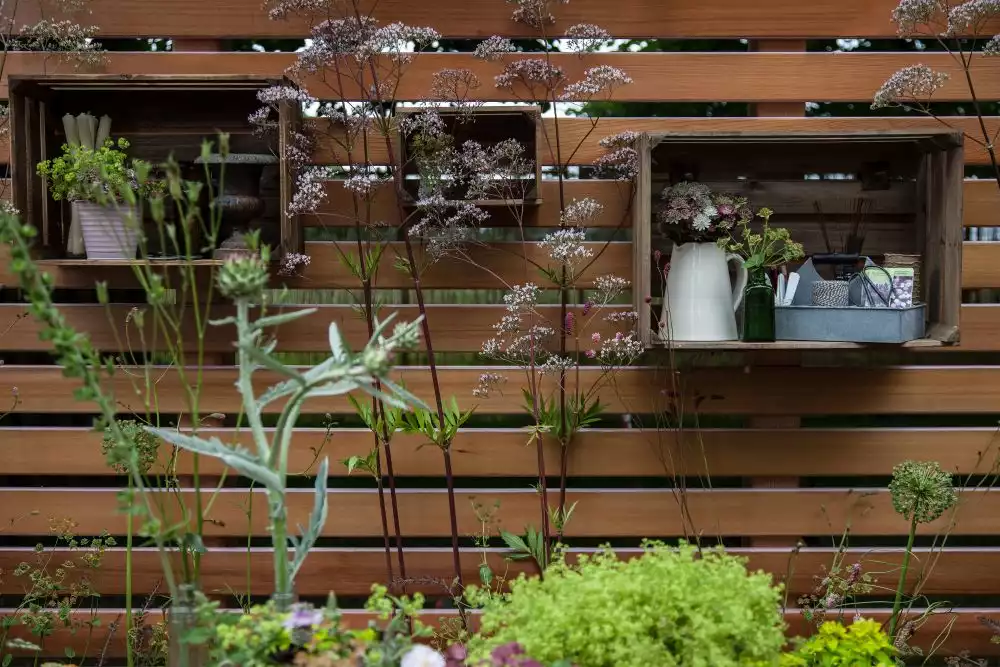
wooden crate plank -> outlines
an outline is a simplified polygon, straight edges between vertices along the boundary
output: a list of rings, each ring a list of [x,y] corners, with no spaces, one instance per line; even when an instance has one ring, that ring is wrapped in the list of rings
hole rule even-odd
[[[579,80],[587,68],[599,64],[623,68],[634,81],[613,91],[611,99],[635,101],[699,101],[708,100],[760,102],[859,101],[869,100],[886,79],[903,66],[922,63],[953,76],[935,96],[937,101],[964,100],[969,96],[960,67],[945,53],[708,53],[662,52],[658,53],[605,53],[582,59],[573,54],[553,54],[552,63],[562,68],[569,80]],[[122,74],[240,74],[264,77],[279,77],[293,61],[294,54],[237,52],[211,54],[197,53],[111,52],[102,70]],[[435,73],[445,68],[469,68],[483,83],[472,95],[485,100],[516,101],[518,92],[495,89],[492,78],[502,70],[502,65],[476,59],[470,54],[424,54],[415,55],[397,89],[396,100],[425,100]],[[6,74],[65,73],[75,71],[73,62],[56,63],[44,53],[11,52],[5,68]],[[986,58],[976,60],[973,66],[980,98],[1000,98],[1000,62]],[[355,99],[362,97],[354,79],[343,73],[341,91],[327,83],[337,78],[329,72],[306,83],[315,96]]]
[[[1000,287],[1000,243],[986,242],[965,242],[962,249],[962,289],[969,289]]]
[[[703,536],[787,537],[839,534],[849,524],[854,536],[905,535],[909,526],[894,511],[887,489],[748,489],[688,490],[686,501],[691,522],[683,521],[674,490],[590,489],[569,491],[566,502],[577,504],[573,519],[567,526],[566,536],[596,538],[681,536],[690,524]],[[0,488],[0,517],[8,535],[50,535],[50,519],[71,519],[79,535],[124,534],[127,518],[118,512],[118,489],[88,488],[32,489]],[[205,535],[210,537],[267,535],[268,516],[266,492],[230,488],[219,491],[206,517]],[[460,535],[473,535],[481,526],[472,505],[473,500],[488,505],[498,500],[500,527],[516,531],[537,520],[538,498],[533,490],[459,489],[455,491]],[[381,537],[379,507],[376,491],[336,489],[329,491],[332,512],[321,534],[336,537]],[[401,531],[407,537],[441,537],[450,535],[447,495],[442,489],[399,489],[397,493]],[[964,491],[952,535],[982,536],[995,534],[1000,496],[987,490]],[[290,525],[305,524],[314,501],[312,489],[293,489],[287,495]],[[195,492],[184,488],[163,503],[171,521],[179,510],[173,498],[181,498],[190,509]],[[949,523],[950,515],[919,528],[921,535],[936,535]]]
[[[964,650],[970,651],[972,656],[992,656],[1000,654],[1000,645],[990,642],[990,634],[978,619],[982,616],[1000,617],[1000,608],[958,608],[954,610],[938,610],[928,616],[911,640],[911,645],[927,650],[933,646],[937,656],[953,656]],[[91,636],[83,631],[74,635],[63,629],[56,630],[45,642],[45,654],[62,658],[67,645],[73,647],[79,657],[88,645],[88,656],[94,657],[99,647],[107,645],[107,657],[119,657],[124,655],[125,648],[121,628],[108,639],[108,628],[115,622],[124,623],[124,610],[108,610],[93,612],[72,612],[82,620],[101,620]],[[788,637],[810,635],[815,628],[793,609],[785,614]],[[372,618],[369,613],[346,609],[342,622],[346,628],[364,629]],[[454,624],[456,613],[447,611],[429,610],[422,614],[421,619],[425,624],[434,627],[441,624],[445,619]],[[888,621],[890,609],[861,608],[864,615],[883,624]],[[10,636],[30,640],[24,631],[24,626],[18,625],[12,629]],[[154,611],[147,617],[150,623],[158,621],[160,612]],[[923,609],[916,608],[909,611],[915,618],[924,613]],[[0,609],[0,617],[13,611]]]
[[[843,36],[896,37],[896,28],[889,18],[895,0],[819,0],[808,4],[792,0],[771,0],[750,5],[740,0],[721,0],[708,4],[694,0],[674,0],[666,6],[652,0],[631,0],[613,5],[597,0],[576,0],[556,10],[558,22],[546,30],[550,36],[561,36],[570,25],[582,22],[599,24],[617,38],[656,37],[660,38],[837,37]],[[99,26],[98,35],[105,37],[192,37],[196,38],[307,37],[311,26],[301,20],[272,21],[257,0],[216,0],[211,4],[190,0],[166,0],[154,6],[147,0],[93,0],[87,5],[93,13],[86,20]],[[430,5],[399,0],[381,0],[374,15],[381,22],[401,21],[408,24],[433,27],[446,37],[483,38],[498,32],[511,37],[537,37],[535,29],[510,21],[511,7],[503,3],[488,2],[471,4],[450,0]],[[19,5],[16,24],[33,23],[39,19],[39,10],[32,2]]]
[[[750,367],[746,369],[706,368],[681,373],[689,411],[699,395],[700,414],[795,415],[979,414],[995,412],[1000,399],[1000,368],[985,366],[909,366],[868,368],[782,367]],[[26,413],[90,413],[93,405],[71,400],[78,381],[63,377],[58,366],[0,366],[0,387],[18,387],[20,402],[15,411]],[[598,392],[609,413],[649,414],[664,408],[661,392],[668,388],[665,370],[636,366],[620,372],[614,388],[603,388]],[[483,402],[470,395],[481,373],[498,367],[444,367],[439,368],[442,395],[453,396],[464,409],[476,406],[479,414],[523,414],[522,398],[512,379],[508,390]],[[202,371],[201,409],[206,413],[238,414],[240,399],[232,387],[237,373],[232,368],[209,367]],[[176,370],[155,369],[160,414],[175,414],[187,411]],[[120,371],[109,389],[114,392],[124,416],[132,411],[144,414],[141,394],[132,386],[133,378]],[[400,367],[392,373],[417,395],[428,399],[432,396],[430,378],[426,367]],[[344,397],[307,400],[303,410],[307,413],[354,413]],[[276,376],[266,372],[254,374],[257,393],[276,383]],[[599,367],[581,369],[581,386],[588,387],[601,375]],[[266,408],[267,413],[281,410],[277,401]],[[547,379],[540,390],[550,391]]]
[[[1000,591],[1000,574],[994,564],[1000,553],[995,547],[933,549],[917,548],[907,579],[913,586],[923,577],[922,592],[929,595],[991,595]],[[369,594],[372,584],[386,579],[382,549],[375,548],[313,548],[297,578],[296,592],[302,596],[326,596],[331,590],[340,596],[361,596]],[[248,580],[253,595],[269,595],[273,589],[273,569],[272,550],[264,548],[222,548],[212,549],[202,557],[202,590],[211,594],[246,593]],[[777,581],[785,582],[790,594],[797,595],[810,592],[833,561],[836,550],[824,548],[805,548],[795,555],[788,548],[733,548],[728,552],[748,558],[748,569],[768,572]],[[432,581],[449,581],[454,575],[451,549],[444,548],[406,548],[405,565],[420,580],[409,585],[408,591],[440,595],[440,586]],[[850,549],[845,555],[844,568],[858,562],[883,585],[894,580],[902,557],[902,549]],[[140,547],[133,552],[133,592],[140,596],[163,588],[161,562],[155,550]],[[125,550],[117,548],[106,551],[99,569],[90,574],[93,585],[103,595],[122,595],[125,582]],[[492,548],[485,553],[495,573],[505,573],[508,580],[523,572],[532,575],[533,567],[521,561],[506,561],[504,549]],[[36,563],[34,548],[5,548],[0,551],[0,571],[10,572],[22,562]],[[464,580],[477,581],[482,550],[462,549],[461,560]],[[8,575],[0,583],[0,594],[23,594],[24,582]],[[57,564],[74,556],[69,549],[49,549],[44,554]],[[625,559],[642,553],[637,549],[619,549],[615,552]],[[580,554],[594,553],[593,549],[571,549],[568,557],[572,561]]]
[[[504,305],[468,305],[430,304],[426,313],[434,336],[435,348],[441,351],[479,352],[483,342],[493,334],[493,326],[507,312]],[[315,306],[319,312],[274,329],[280,351],[329,352],[327,332],[330,322],[336,322],[348,345],[359,350],[369,339],[367,325],[352,305]],[[126,304],[110,306],[81,304],[68,304],[58,306],[70,325],[87,333],[95,346],[102,350],[116,352],[128,349],[126,334],[135,348],[140,347],[138,331],[134,323],[126,324],[126,319],[133,306]],[[7,331],[6,335],[0,336],[0,351],[43,351],[51,349],[51,343],[39,339],[40,325],[32,318],[18,319],[27,309],[19,304],[0,304],[0,332]],[[234,351],[232,328],[209,327],[204,342],[205,352],[221,353]],[[412,321],[419,316],[418,307],[411,305],[396,306],[384,304],[379,314],[383,319],[395,313],[398,321]],[[589,340],[592,334],[613,335],[614,327],[602,319],[596,318],[588,321],[579,334],[582,340]],[[188,350],[196,351],[198,343],[192,319],[185,319],[184,341]],[[560,319],[559,305],[538,307],[539,315],[552,323]],[[211,318],[221,318],[232,314],[232,308],[220,306],[211,310]],[[155,339],[149,334],[150,348],[167,349],[161,336]],[[617,312],[632,310],[626,306],[608,309]],[[293,307],[284,310],[298,310]]]
[[[995,428],[861,429],[704,429],[700,433],[686,432],[662,431],[635,429],[588,429],[578,434],[569,453],[568,474],[572,477],[623,477],[708,476],[715,477],[770,476],[856,476],[889,475],[896,464],[905,459],[938,460],[946,470],[961,475],[989,472],[1000,454],[1000,438]],[[49,427],[9,427],[0,429],[0,469],[5,475],[88,476],[114,475],[101,454],[101,434],[88,429]],[[529,433],[521,429],[467,429],[460,432],[453,446],[454,475],[473,477],[531,477],[538,474],[535,448],[525,447]],[[334,462],[371,451],[373,439],[368,429],[337,428],[328,439],[326,429],[296,428],[288,465],[292,475],[312,473],[319,452]],[[439,451],[421,446],[421,438],[398,433],[393,441],[393,460],[397,477],[437,477],[444,474]],[[251,446],[249,434],[231,429],[204,430],[225,442]],[[215,458],[201,457],[199,466],[201,474],[218,475],[225,469]],[[559,459],[558,443],[545,441],[546,469],[554,469]],[[193,473],[192,457],[182,452],[176,462],[178,475]],[[331,477],[346,476],[343,465],[331,464]],[[164,462],[172,450],[163,447]]]

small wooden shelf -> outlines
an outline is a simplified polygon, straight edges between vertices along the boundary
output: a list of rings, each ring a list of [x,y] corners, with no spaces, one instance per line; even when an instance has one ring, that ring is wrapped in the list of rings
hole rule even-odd
[[[928,348],[936,348],[945,346],[942,341],[929,338],[925,338],[901,344],[815,341],[791,341],[757,342],[726,341],[714,342],[677,341],[670,344],[655,340],[652,345],[653,349],[671,349],[686,351],[756,351],[779,350],[793,351],[797,350],[810,351],[824,350],[865,349]]]
[[[44,259],[36,261],[39,266],[48,267],[83,268],[101,268],[128,267],[142,265],[171,267],[188,266],[202,267],[221,266],[224,260],[207,259],[195,260],[180,260],[174,259],[166,260],[122,260],[100,259]]]

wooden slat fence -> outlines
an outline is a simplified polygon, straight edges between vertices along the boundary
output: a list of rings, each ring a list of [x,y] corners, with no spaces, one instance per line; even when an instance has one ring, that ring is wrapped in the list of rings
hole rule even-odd
[[[670,371],[653,359],[624,373],[602,393],[609,422],[580,435],[569,456],[570,500],[579,503],[566,535],[577,553],[609,539],[631,554],[641,537],[675,538],[686,534],[691,519],[704,540],[719,538],[788,585],[791,601],[814,586],[845,528],[856,538],[845,563],[860,561],[891,587],[907,525],[892,509],[886,485],[894,465],[905,459],[939,460],[964,487],[947,549],[929,549],[932,537],[946,529],[947,518],[922,528],[918,560],[937,562],[922,591],[933,600],[959,599],[954,614],[933,614],[914,640],[926,648],[946,629],[945,653],[997,654],[977,616],[1000,613],[997,539],[1000,499],[980,482],[996,464],[995,427],[1000,391],[1000,304],[968,303],[962,307],[961,346],[947,351],[694,355],[681,373],[689,412],[703,417],[703,429],[657,430],[651,415],[669,407]],[[621,118],[560,120],[560,152],[572,165],[588,165],[601,154],[600,138],[623,131],[780,131],[891,130],[937,127],[934,119],[908,117],[804,118],[805,102],[864,102],[900,66],[921,62],[955,75],[937,98],[963,102],[967,93],[949,56],[935,52],[841,53],[805,52],[808,39],[895,38],[891,0],[672,0],[571,0],[550,31],[554,37],[576,22],[599,23],[618,38],[684,38],[752,40],[731,52],[611,53],[553,58],[573,79],[595,63],[613,64],[627,71],[636,82],[616,90],[615,100],[643,102],[755,102],[757,118]],[[17,405],[0,427],[0,574],[31,558],[31,542],[51,535],[50,520],[71,518],[79,535],[124,534],[127,518],[117,511],[120,480],[105,466],[99,435],[86,428],[94,406],[72,400],[75,382],[39,358],[49,348],[14,291],[7,289],[0,316],[0,415],[10,387],[17,387]],[[301,22],[270,21],[259,0],[94,0],[88,22],[100,26],[100,36],[173,38],[179,53],[111,53],[102,71],[126,74],[247,74],[277,76],[292,62],[292,53],[214,53],[224,38],[304,38],[309,30]],[[491,421],[464,429],[454,444],[460,532],[466,539],[480,528],[471,503],[500,503],[499,526],[514,532],[537,520],[536,453],[510,416],[523,415],[516,377],[500,396],[477,402],[470,392],[487,366],[449,362],[440,375],[444,392]],[[330,518],[300,577],[300,595],[361,596],[385,576],[377,493],[335,464],[330,478]],[[448,517],[440,454],[410,436],[393,441],[408,572],[428,580],[452,578]],[[212,506],[205,534],[217,539],[202,565],[206,591],[268,594],[271,574],[265,547],[242,548],[247,536],[266,537],[266,498],[231,477]],[[312,264],[290,287],[339,294],[316,315],[278,330],[281,352],[314,353],[326,350],[326,326],[335,320],[355,347],[368,337],[345,292],[360,287],[338,259],[351,243],[309,241]],[[448,38],[527,37],[505,2],[379,0],[379,19],[432,25]],[[310,475],[319,450],[333,461],[369,451],[371,433],[350,426],[348,401],[337,398],[307,403],[309,425],[296,433],[290,468]],[[438,263],[425,275],[425,288],[450,290],[497,290],[525,279],[522,244],[504,241],[473,247],[467,257]],[[428,314],[438,352],[476,353],[504,309],[500,297],[465,291],[464,304],[431,303]],[[570,180],[566,200],[591,196],[606,205],[599,232],[618,234],[585,276],[632,275],[629,189],[612,181]],[[62,312],[103,350],[115,351],[136,326],[126,325],[135,295],[108,308],[91,302],[66,303]],[[498,70],[463,53],[419,54],[405,75],[398,99],[424,99],[433,73],[444,67],[470,67],[487,83]],[[963,288],[1000,288],[1000,243],[967,242],[963,250]],[[969,179],[965,185],[965,227],[999,227],[1000,194],[994,182]],[[234,416],[239,410],[234,368],[223,365],[205,369],[202,411]],[[128,269],[48,268],[58,289],[85,290],[103,278],[119,289],[133,287]],[[328,202],[305,223],[316,228],[346,227],[349,198],[338,182],[330,182]],[[93,583],[114,605],[124,591],[122,549],[112,549]],[[155,386],[159,412],[172,418],[185,410],[177,370],[165,367]],[[558,185],[548,180],[541,187],[544,203],[523,220],[526,227],[549,228],[559,225]],[[68,71],[69,65],[39,54],[13,53],[4,74]],[[157,588],[159,563],[148,549],[137,551],[133,582],[139,596]],[[1000,99],[1000,59],[980,59],[975,73],[982,99]],[[392,266],[400,248],[387,250],[376,286],[381,290],[407,290],[411,281]],[[124,414],[146,410],[125,367],[113,385]],[[412,364],[396,372],[417,395],[432,396],[427,368]],[[343,164],[347,158],[331,141],[321,139],[312,156],[316,164]],[[373,216],[391,223],[397,218],[391,190],[373,199]],[[312,492],[305,488],[291,492],[292,523],[303,520]],[[205,350],[221,356],[232,351],[229,333],[213,329]],[[121,611],[109,606],[90,642],[99,646]],[[480,554],[467,543],[461,558],[466,579],[477,577]],[[24,589],[18,579],[0,575],[0,600],[11,601]],[[58,654],[83,638],[62,633],[50,638],[45,650]],[[988,165],[986,151],[966,145],[968,167]],[[21,2],[16,22],[36,21],[32,3]],[[687,520],[678,505],[677,480],[686,479]],[[558,469],[558,445],[547,443],[546,469]],[[490,84],[475,91],[484,99],[510,99]],[[15,283],[0,248],[0,286]],[[406,320],[417,314],[412,302],[388,306]],[[487,226],[510,229],[516,221],[495,212]],[[806,632],[804,620],[791,608],[790,632]],[[309,87],[319,98],[331,91],[321,75]],[[552,147],[542,145],[537,158],[547,166],[555,163]],[[202,461],[202,476],[226,472],[213,461]],[[316,428],[327,412],[347,426]],[[246,441],[246,434],[220,428],[225,441]],[[955,125],[973,132],[977,119],[957,116]],[[496,548],[487,557],[498,570],[507,567]],[[190,457],[180,456],[178,473],[193,473]],[[374,148],[374,162],[388,162],[384,146]],[[528,245],[528,259],[541,259],[541,249]],[[123,651],[121,636],[112,638],[112,652]],[[988,118],[989,130],[1000,130],[1000,118]],[[139,125],[136,136],[156,133]]]

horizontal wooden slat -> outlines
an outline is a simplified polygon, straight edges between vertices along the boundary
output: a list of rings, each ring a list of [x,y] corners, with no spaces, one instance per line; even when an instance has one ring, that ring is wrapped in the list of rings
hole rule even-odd
[[[487,246],[473,246],[460,253],[429,264],[418,249],[418,264],[426,267],[421,276],[424,288],[478,289],[503,288],[530,281],[545,287],[552,287],[532,266],[543,267],[552,263],[545,250],[536,243],[494,243]],[[360,284],[343,262],[341,252],[356,256],[356,245],[348,242],[312,242],[306,244],[306,250],[313,260],[300,277],[287,281],[289,287],[304,289],[342,288],[347,289],[359,288]],[[985,242],[965,242],[963,249],[963,266],[962,285],[964,289],[1000,287],[1000,244]],[[91,267],[45,266],[56,287],[92,288],[96,281],[108,280],[118,287],[135,286],[131,267],[124,267],[96,269]],[[591,285],[594,278],[608,274],[632,276],[632,248],[629,242],[613,242],[609,244],[591,243],[595,258],[580,276],[578,285]],[[383,254],[375,287],[389,289],[405,289],[413,286],[408,272],[399,270],[394,264],[406,253],[401,243],[392,243]],[[0,264],[0,284],[17,284],[16,277],[9,272],[9,263]],[[4,263],[8,250],[3,247],[0,251],[0,263]],[[527,268],[523,258],[528,258]]]
[[[935,657],[953,656],[964,650],[975,656],[993,656],[1000,653],[1000,646],[990,641],[990,634],[978,619],[982,616],[994,618],[1000,616],[1000,609],[988,608],[960,608],[953,611],[939,609],[925,620],[911,639],[911,644],[928,652],[933,646]],[[124,624],[124,610],[102,610],[95,613],[83,611],[74,612],[81,621],[97,618],[101,622],[90,637],[88,656],[94,657],[104,645],[108,646],[107,657],[123,656],[125,648],[121,628],[107,641],[107,634],[110,624],[117,621]],[[89,637],[82,632],[75,635],[59,628],[45,643],[45,655],[63,657],[66,646],[74,647],[79,657]],[[785,613],[786,633],[789,637],[811,635],[815,628],[799,612],[792,610]],[[364,629],[372,618],[370,613],[345,610],[342,621],[346,628]],[[427,610],[420,619],[432,627],[439,625],[445,618],[454,623],[456,613],[447,611]],[[859,610],[865,618],[871,618],[883,624],[888,621],[890,610],[866,607]],[[9,636],[28,639],[23,626],[17,625]],[[154,623],[159,619],[160,612],[154,611],[147,616],[147,622]],[[909,611],[913,618],[919,617],[925,610],[916,608]],[[845,615],[845,622],[850,623],[855,611],[850,609]],[[0,617],[12,611],[0,609]]]
[[[677,495],[672,489],[648,490],[591,489],[569,491],[566,502],[577,504],[572,521],[566,526],[566,537],[664,537],[684,535],[689,525],[702,536],[789,536],[838,534],[849,524],[853,536],[905,535],[909,526],[894,512],[888,491],[883,489],[751,489],[689,490],[686,495],[686,514],[679,510]],[[0,488],[0,517],[11,535],[50,535],[50,519],[72,519],[79,534],[124,534],[127,519],[118,510],[117,489],[89,488],[29,489]],[[267,495],[261,490],[222,489],[206,514],[205,535],[217,536],[267,535]],[[538,499],[534,490],[456,489],[459,534],[472,535],[482,527],[471,504],[474,500],[487,505],[500,502],[499,523],[505,530],[519,530],[538,519]],[[376,491],[330,490],[331,513],[321,534],[339,537],[376,537],[382,535]],[[399,489],[397,494],[401,532],[408,537],[450,536],[447,494],[441,489]],[[970,490],[964,493],[952,535],[994,535],[1000,495]],[[289,525],[305,525],[314,500],[312,489],[288,491]],[[176,520],[178,497],[191,508],[195,491],[183,490],[161,500],[171,520]],[[946,526],[948,517],[920,527],[921,534],[936,535]]]
[[[941,123],[933,118],[911,117],[819,117],[801,118],[779,117],[609,117],[596,120],[577,118],[558,119],[560,156],[563,163],[588,165],[607,151],[599,143],[604,137],[627,131],[658,133],[731,132],[801,133],[805,132],[828,133],[862,131],[941,130]],[[333,139],[343,139],[342,131],[323,120],[313,120],[311,125],[318,140],[313,159],[318,163],[345,163],[345,153]],[[544,121],[544,140],[541,145],[539,159],[545,164],[556,164],[556,121],[547,117]],[[387,164],[390,156],[383,139],[369,144],[367,154],[359,150],[353,159],[378,164]],[[955,128],[981,138],[980,122],[974,117],[949,117],[948,122]],[[989,164],[988,154],[982,147],[968,140],[965,147],[965,159],[968,164],[983,165]],[[986,117],[986,125],[992,137],[1000,127],[1000,118]]]
[[[921,592],[930,595],[994,595],[1000,592],[1000,578],[995,563],[1000,554],[997,548],[951,548],[944,550],[916,549],[907,579],[911,586],[921,581]],[[362,596],[368,594],[373,583],[388,581],[382,548],[313,548],[298,576],[296,590],[301,596],[323,596],[332,591],[341,596]],[[216,594],[247,593],[247,581],[252,595],[269,595],[273,590],[273,561],[271,549],[213,548],[202,558],[201,575],[203,591]],[[790,549],[770,548],[734,548],[728,552],[748,558],[748,569],[766,571],[783,584],[793,597],[811,591],[832,564],[837,551],[824,548],[804,548],[794,555]],[[454,575],[452,553],[448,548],[408,548],[404,558],[409,576],[420,579],[408,586],[409,592],[443,593],[437,581],[450,581]],[[884,587],[896,582],[902,549],[851,549],[844,555],[843,568],[858,563]],[[120,547],[105,552],[100,568],[88,574],[95,588],[105,596],[125,593],[125,553]],[[140,596],[162,588],[162,564],[157,552],[143,547],[133,551],[133,593]],[[521,572],[531,574],[534,567],[521,561],[507,561],[505,550],[494,548],[485,552],[493,571],[511,579]],[[0,571],[11,572],[22,562],[36,563],[38,557],[33,548],[8,548],[0,550]],[[477,581],[482,549],[463,549],[461,558],[464,581]],[[26,582],[8,575],[0,583],[0,594],[23,594]],[[48,548],[42,556],[57,564],[73,558],[73,550]],[[637,549],[617,549],[619,556],[629,559],[642,552]],[[570,561],[583,553],[593,553],[594,549],[573,549],[569,553]],[[396,555],[393,550],[393,574],[399,576]]]
[[[691,0],[675,0],[665,6],[651,0],[632,0],[612,5],[596,0],[578,0],[556,9],[558,23],[545,29],[550,36],[558,36],[576,22],[597,23],[618,38],[657,37],[661,38],[836,37],[895,37],[895,27],[888,18],[895,0],[820,0],[809,4],[790,0],[770,0],[749,5],[741,0],[722,0],[709,4]],[[100,27],[98,34],[105,37],[243,38],[250,37],[308,37],[310,26],[300,20],[270,21],[257,0],[216,0],[210,5],[193,0],[168,0],[152,7],[149,0],[93,0],[87,5],[94,12],[88,19]],[[382,22],[401,21],[408,24],[433,27],[447,37],[486,37],[496,32],[511,36],[536,37],[535,29],[510,21],[511,8],[503,3],[464,3],[454,0],[428,5],[400,0],[381,0],[374,15]],[[17,25],[38,20],[38,9],[32,3],[18,6]]]
[[[950,82],[934,95],[937,100],[965,100],[969,95],[960,67],[945,53],[708,53],[664,52],[656,53],[604,53],[582,59],[572,54],[553,54],[552,63],[564,69],[569,80],[579,80],[587,68],[599,64],[623,68],[634,81],[613,91],[612,99],[638,101],[742,101],[755,102],[860,101],[869,99],[887,78],[902,67],[920,62],[952,75]],[[103,71],[125,74],[240,74],[273,77],[280,76],[293,61],[293,53],[145,53],[112,52],[103,66]],[[407,69],[396,91],[396,100],[422,100],[428,96],[434,74],[444,68],[469,68],[483,84],[471,94],[484,100],[513,101],[518,93],[496,89],[492,78],[501,71],[502,65],[476,59],[470,54],[417,54]],[[7,74],[74,71],[74,63],[57,63],[44,54],[17,52],[9,55],[5,69]],[[972,71],[978,83],[977,92],[982,99],[1000,97],[1000,65],[993,58],[976,59]],[[307,85],[317,97],[361,98],[356,82],[344,75],[343,88],[330,84],[337,78],[329,72],[325,81],[315,76]]]
[[[680,374],[684,397],[690,402],[700,395],[699,411],[704,414],[798,415],[994,413],[1000,397],[1000,368],[981,366],[907,366],[874,368],[750,367],[745,371],[738,369],[698,369]],[[78,381],[63,377],[59,367],[0,365],[0,386],[19,387],[19,413],[89,413],[94,406],[71,400]],[[614,388],[606,387],[598,392],[609,413],[648,414],[665,408],[669,381],[665,370],[637,367],[623,370],[617,377]],[[487,400],[472,399],[471,390],[477,385],[480,374],[496,367],[443,367],[439,369],[442,395],[456,397],[459,405],[482,414],[520,414],[523,410],[517,372],[511,373],[511,389]],[[210,367],[202,371],[201,411],[236,415],[241,405],[234,389],[235,369]],[[187,411],[175,372],[154,369],[160,414],[175,414]],[[131,379],[119,371],[112,389],[124,415],[132,411],[144,413],[141,394],[133,388]],[[424,400],[432,399],[430,375],[425,367],[401,367],[392,373]],[[305,412],[353,413],[345,397],[307,400]],[[580,371],[580,387],[590,387],[602,371],[591,366]],[[261,371],[254,376],[258,393],[276,382],[274,375]],[[272,402],[266,411],[280,411],[280,404]],[[547,381],[542,384],[542,391],[550,391]]]
[[[367,325],[353,305],[316,306],[319,312],[274,329],[279,351],[329,352],[327,331],[331,321],[336,323],[349,346],[359,350],[369,339]],[[484,341],[493,334],[493,326],[507,312],[503,305],[429,305],[427,315],[434,337],[435,350],[479,352]],[[59,307],[70,325],[87,334],[98,349],[116,352],[129,350],[128,339],[137,354],[142,347],[138,330],[134,323],[125,324],[132,305],[118,305],[108,308],[102,305],[65,305]],[[0,350],[40,351],[52,349],[50,344],[38,338],[40,327],[34,318],[18,319],[26,311],[24,306],[13,304],[0,304],[0,332],[7,331],[0,339]],[[204,352],[233,352],[233,331],[231,327],[209,327],[203,340]],[[382,306],[378,317],[385,319],[395,312],[397,321],[413,321],[420,315],[417,306]],[[605,336],[615,331],[611,324],[600,318],[593,318],[577,335],[588,342],[595,331]],[[187,350],[196,351],[199,345],[193,321],[188,319],[183,341]],[[147,319],[147,348],[166,349],[162,335],[154,338],[151,334],[151,313]],[[559,306],[539,306],[539,315],[553,324],[560,318]],[[217,318],[228,316],[233,309],[221,307],[211,309],[210,317]],[[623,305],[607,310],[619,312],[632,309]]]
[[[466,289],[499,288],[530,282],[549,287],[553,286],[534,267],[544,267],[556,264],[538,243],[497,243],[488,245],[473,245],[462,252],[432,263],[420,249],[416,248],[416,262],[421,268],[421,283],[426,288],[457,288]],[[304,289],[337,288],[360,288],[361,284],[344,262],[344,255],[357,256],[357,245],[350,242],[310,242],[304,246],[312,261],[300,277],[286,282],[289,287]],[[131,266],[103,268],[63,266],[46,266],[45,270],[52,276],[54,285],[60,287],[92,288],[97,280],[106,280],[118,288],[137,285]],[[628,242],[590,243],[595,258],[579,276],[581,286],[592,284],[593,278],[611,273],[621,276],[630,276],[632,247]],[[413,283],[408,271],[397,268],[396,263],[406,255],[404,243],[392,243],[384,250],[374,284],[375,288],[394,289],[412,288]],[[16,276],[9,274],[8,247],[0,249],[0,283],[17,284]],[[524,258],[530,263],[527,267]]]
[[[571,477],[625,477],[704,476],[719,477],[888,475],[902,459],[937,460],[948,471],[964,475],[989,472],[1000,443],[994,428],[940,429],[792,429],[785,430],[711,429],[681,432],[635,429],[586,429],[577,435],[569,452],[568,473]],[[112,475],[100,450],[101,434],[84,428],[9,427],[0,429],[0,471],[7,475]],[[454,474],[463,477],[533,477],[538,471],[536,448],[527,446],[528,432],[521,429],[474,429],[461,431],[453,446]],[[366,429],[339,429],[328,439],[325,429],[296,429],[288,467],[293,474],[312,473],[319,452],[334,462],[368,452],[373,446],[372,433]],[[420,437],[397,433],[393,441],[393,466],[396,476],[438,477],[443,474],[441,454],[433,448],[421,447]],[[210,429],[202,432],[219,437],[224,442],[251,446],[249,434],[228,429]],[[546,470],[557,470],[560,447],[554,440],[545,441]],[[200,474],[220,475],[224,468],[215,458],[200,458]],[[193,473],[192,458],[182,453],[176,463],[178,475]],[[333,463],[329,474],[335,477],[348,474],[343,466]],[[165,458],[171,450],[163,448]]]

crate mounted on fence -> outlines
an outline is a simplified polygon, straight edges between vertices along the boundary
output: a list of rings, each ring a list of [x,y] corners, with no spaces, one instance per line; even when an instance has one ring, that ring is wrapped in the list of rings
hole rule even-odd
[[[414,124],[415,129],[404,132],[399,142],[398,163],[402,167],[405,203],[412,207],[428,191],[441,192],[447,201],[470,201],[479,206],[533,206],[541,203],[539,188],[541,179],[542,120],[539,107],[530,106],[483,106],[471,109],[448,108],[433,108],[444,123],[444,136],[434,136],[419,129],[419,124]],[[476,142],[488,153],[493,153],[494,174],[487,175],[492,181],[485,192],[472,192],[466,183],[452,183],[454,176],[440,158],[445,150],[452,148],[460,152],[466,141]],[[413,108],[399,111],[401,124],[404,128],[410,120],[428,108]],[[523,149],[523,153],[511,155],[496,149],[509,140],[516,141]],[[444,181],[429,186],[431,180]]]
[[[962,133],[945,129],[940,131],[808,133],[719,132],[642,135],[638,141],[640,165],[634,208],[634,269],[640,329],[647,348],[670,346],[695,349],[850,348],[873,342],[894,342],[916,347],[958,343],[961,290],[964,157]],[[783,229],[804,248],[804,256],[786,265],[786,271],[759,269],[740,245],[762,233],[765,219],[756,215],[747,226],[738,222],[763,208],[769,209],[769,230]],[[810,320],[812,290],[814,281],[839,281],[850,300],[838,309],[859,323],[835,333],[820,330]],[[755,338],[749,307],[763,303],[753,292],[772,289],[771,335]],[[870,312],[882,306],[895,308],[906,327],[889,313]],[[896,260],[902,255],[909,259],[905,266]],[[885,326],[893,331],[870,330]]]
[[[143,253],[144,259],[181,263],[168,248],[160,248],[148,209],[112,219],[121,206],[103,207],[95,203],[65,201],[78,195],[53,199],[56,181],[39,174],[38,164],[61,157],[65,145],[100,149],[106,139],[113,140],[112,149],[123,150],[128,160],[139,159],[161,166],[171,155],[179,164],[183,179],[210,184],[223,215],[217,246],[227,239],[237,242],[242,231],[260,229],[262,241],[277,249],[273,257],[303,252],[303,237],[299,218],[287,213],[293,190],[293,168],[282,156],[302,118],[298,104],[282,101],[266,132],[256,132],[248,117],[262,107],[257,92],[281,82],[250,76],[208,75],[21,75],[9,77],[10,122],[12,151],[11,170],[13,199],[24,220],[39,229],[39,260],[68,267],[127,265],[135,261],[138,242],[137,224],[124,221],[139,219],[149,241]],[[224,156],[219,154],[219,132],[229,134],[229,153]],[[197,262],[218,263],[221,256],[209,251]],[[202,142],[213,141],[211,154],[202,157]],[[208,216],[207,186],[201,201],[203,215]],[[177,216],[167,200],[167,219]]]

